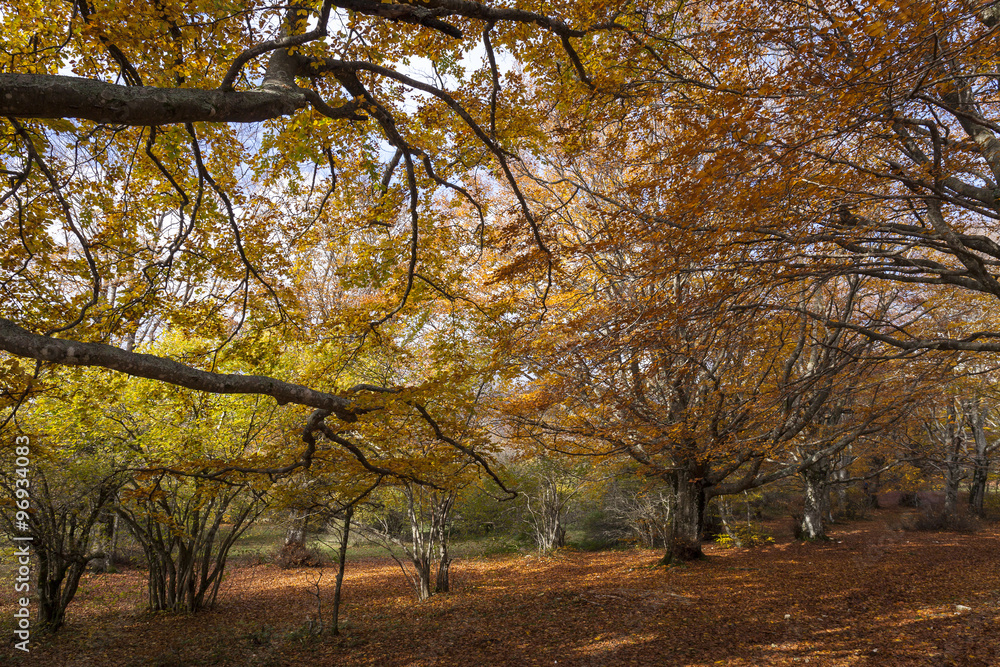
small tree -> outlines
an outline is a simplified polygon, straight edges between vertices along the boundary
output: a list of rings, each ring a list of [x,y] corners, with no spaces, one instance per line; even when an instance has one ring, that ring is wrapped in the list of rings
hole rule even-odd
[[[37,576],[39,624],[53,633],[64,625],[66,609],[76,593],[81,578],[90,562],[105,555],[92,549],[95,527],[101,515],[114,501],[122,479],[118,473],[96,470],[97,464],[75,465],[70,461],[62,461],[48,469],[50,461],[34,467],[27,486],[20,485],[14,474],[4,474],[0,482],[11,497],[18,497],[17,489],[30,489],[31,509],[27,523],[38,565]],[[4,511],[5,528],[11,534],[15,533],[11,513]],[[5,471],[15,470],[13,466],[4,466]]]
[[[380,502],[370,505],[374,510],[361,528],[369,538],[387,548],[413,587],[418,599],[426,601],[434,592],[448,592],[450,588],[449,569],[452,560],[448,548],[451,531],[451,512],[458,494],[457,489],[441,490],[409,482],[384,494]],[[393,546],[401,549],[411,564],[412,569],[407,569],[393,551]],[[401,510],[407,520],[402,531],[398,530],[394,514]],[[436,561],[437,567],[432,590],[432,575]]]
[[[108,392],[107,373],[85,371],[59,371],[48,375],[61,386],[35,397],[18,411],[17,419],[0,432],[0,441],[15,443],[20,435],[27,434],[30,442],[31,464],[27,471],[14,465],[17,447],[0,448],[0,486],[14,502],[28,502],[27,523],[37,564],[38,613],[40,625],[50,631],[58,631],[64,623],[66,611],[88,566],[107,557],[99,535],[100,522],[112,512],[120,489],[127,479],[126,471],[133,454],[117,448],[115,438],[92,423],[93,414],[87,407],[95,398],[95,391]],[[15,516],[9,512],[0,512],[0,524],[10,533],[24,533],[24,526],[14,526]]]
[[[612,479],[604,496],[606,511],[619,522],[626,527],[639,544],[650,549],[666,546],[671,522],[672,495],[669,488],[656,477],[641,479],[630,466]]]
[[[149,605],[152,610],[193,611],[214,605],[230,548],[264,509],[264,493],[247,481],[213,481],[161,473],[138,477],[122,495],[121,516],[142,547],[149,567]]]
[[[524,502],[525,513],[524,520],[531,528],[534,541],[540,552],[547,552],[565,545],[566,532],[564,524],[564,512],[568,503],[581,489],[582,476],[566,464],[557,459],[539,452],[519,465],[518,472],[520,495]]]

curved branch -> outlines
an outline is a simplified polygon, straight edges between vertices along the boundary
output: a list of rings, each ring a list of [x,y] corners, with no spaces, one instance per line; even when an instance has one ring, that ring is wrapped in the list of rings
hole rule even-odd
[[[436,30],[456,39],[461,39],[463,35],[462,30],[436,17],[449,12],[431,8],[406,4],[384,3],[377,0],[340,0],[335,3],[338,7],[363,14],[395,21],[419,25]]]
[[[511,496],[511,498],[517,497],[517,492],[507,488],[499,477],[492,469],[487,461],[479,454],[472,449],[463,445],[453,438],[447,436],[426,409],[421,404],[413,402],[408,402],[422,416],[425,421],[433,430],[437,439],[448,444],[469,456],[479,464],[494,481],[500,489]]]
[[[169,359],[146,354],[132,353],[110,345],[59,339],[31,333],[9,320],[0,318],[0,349],[13,355],[72,366],[96,366],[195,390],[223,394],[253,394],[271,396],[280,404],[292,403],[327,410],[345,422],[355,422],[358,416],[372,410],[360,407],[349,399],[266,376],[215,373],[197,369]]]
[[[260,43],[243,51],[231,64],[220,85],[218,90],[227,91],[232,90],[233,84],[244,66],[251,60],[265,53],[294,46],[298,46],[327,35],[327,26],[332,6],[331,0],[324,0],[315,29],[299,35],[286,36],[278,39]],[[290,12],[295,12],[294,5]]]

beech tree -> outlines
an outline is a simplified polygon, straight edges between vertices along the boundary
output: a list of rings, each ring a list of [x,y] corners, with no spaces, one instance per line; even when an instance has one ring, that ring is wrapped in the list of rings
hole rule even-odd
[[[916,416],[919,425],[910,439],[911,447],[907,453],[919,467],[944,480],[943,515],[953,519],[958,511],[958,499],[960,487],[964,482],[969,489],[968,504],[971,514],[982,516],[987,483],[998,444],[993,434],[995,418],[989,382],[977,374],[969,377],[956,376],[950,385],[938,395],[924,402]]]
[[[1,34],[3,67],[0,76],[0,159],[6,180],[0,234],[0,351],[39,363],[34,370],[4,355],[4,407],[15,408],[41,388],[47,364],[96,366],[197,391],[264,396],[315,410],[304,422],[301,453],[260,468],[275,474],[308,465],[326,418],[343,425],[404,398],[392,387],[351,386],[290,372],[282,377],[232,361],[259,359],[262,346],[339,341],[346,355],[417,301],[466,299],[461,286],[504,235],[525,239],[538,260],[523,272],[544,284],[553,264],[540,221],[523,197],[512,165],[546,141],[538,98],[562,105],[586,94],[610,94],[618,83],[603,70],[605,61],[625,53],[619,22],[642,20],[632,9],[596,2],[514,7],[448,0],[390,4],[360,0],[326,0],[277,5],[264,3],[162,2],[140,8],[128,3],[80,1],[46,8],[44,29],[28,29],[39,8],[14,1],[3,14],[23,18]],[[185,359],[151,352],[148,344],[166,330],[213,339],[215,344]],[[321,275],[338,277],[339,298],[318,303],[298,289],[319,263]]]
[[[37,559],[37,592],[39,622],[48,631],[54,632],[63,627],[67,612],[85,572],[102,561],[110,564],[112,544],[103,543],[98,534],[102,518],[114,514],[122,487],[127,483],[135,457],[133,452],[120,447],[114,435],[95,427],[94,414],[88,409],[96,395],[107,391],[109,385],[96,383],[93,372],[77,369],[60,369],[57,389],[48,392],[18,414],[17,420],[0,429],[0,436],[14,443],[17,435],[27,436],[31,444],[34,466],[17,470],[14,447],[0,447],[0,458],[7,464],[0,476],[0,485],[12,506],[18,500],[28,500],[28,524],[32,539],[32,550]],[[23,531],[14,530],[14,512],[7,512],[1,520],[4,530],[13,535]]]
[[[526,435],[547,433],[559,450],[578,455],[626,456],[672,485],[674,496],[666,560],[698,558],[706,504],[712,497],[745,491],[790,475],[823,468],[824,462],[861,437],[879,432],[903,404],[905,381],[890,390],[891,369],[883,370],[869,337],[837,327],[823,327],[786,305],[819,300],[829,303],[831,320],[877,321],[891,302],[862,290],[861,281],[822,285],[803,292],[787,287],[732,289],[731,277],[703,270],[667,277],[635,274],[635,264],[620,255],[616,260],[605,253],[598,278],[571,298],[553,325],[534,346],[526,395],[513,407]],[[817,510],[808,513],[820,533]],[[811,488],[817,499],[826,489]]]
[[[518,481],[519,494],[524,504],[523,520],[530,526],[535,544],[541,553],[566,546],[565,508],[586,484],[585,475],[573,462],[562,457],[547,456],[543,448],[538,448],[542,451],[527,452],[524,460],[512,471]]]
[[[38,467],[30,477],[25,477],[31,486],[18,486],[18,478],[12,474],[0,475],[0,486],[13,498],[17,497],[17,488],[30,489],[32,510],[27,523],[32,539],[32,550],[38,562],[37,579],[38,619],[45,631],[56,632],[64,625],[67,608],[75,596],[82,576],[93,562],[106,556],[96,543],[95,528],[101,516],[112,508],[124,480],[123,472],[90,461],[86,453],[77,451],[68,457],[56,447],[49,451],[44,459],[40,459],[49,470]],[[4,530],[13,535],[17,534],[9,517],[4,516]]]
[[[987,314],[1000,293],[997,272],[1000,250],[996,240],[1000,211],[995,193],[1000,177],[1000,152],[995,59],[1000,11],[995,2],[908,1],[700,2],[686,5],[687,20],[653,46],[660,65],[645,78],[663,102],[643,105],[659,111],[639,129],[616,130],[607,141],[612,148],[624,141],[643,147],[644,163],[619,175],[587,178],[576,163],[563,170],[564,177],[648,221],[677,228],[682,235],[698,228],[711,245],[720,235],[727,243],[752,244],[758,249],[751,262],[773,264],[785,276],[855,274],[928,289],[913,293],[911,318],[921,311],[931,317],[942,303],[961,301],[968,306],[963,320],[937,332],[867,328],[865,334],[900,349],[998,350],[997,331]],[[640,188],[649,195],[635,203],[626,195]],[[651,128],[649,140],[636,139],[634,135]]]
[[[452,558],[449,553],[452,513],[459,489],[434,489],[424,485],[407,483],[397,488],[383,490],[379,498],[371,505],[367,520],[362,518],[358,525],[362,533],[388,550],[413,588],[418,600],[427,600],[432,594],[450,591],[450,569]],[[407,568],[394,552],[394,547],[401,548],[412,567]]]
[[[67,391],[74,395],[74,403],[64,410],[78,430],[101,441],[105,458],[129,461],[129,470],[119,473],[113,507],[142,548],[149,567],[149,605],[152,610],[194,611],[214,604],[223,577],[230,548],[264,508],[264,497],[272,482],[266,477],[249,474],[239,469],[269,458],[272,449],[282,442],[281,434],[295,416],[280,408],[262,405],[263,398],[188,393],[178,388],[113,374],[101,369],[85,369],[76,380],[84,386],[67,383]],[[100,399],[93,395],[99,387]]]

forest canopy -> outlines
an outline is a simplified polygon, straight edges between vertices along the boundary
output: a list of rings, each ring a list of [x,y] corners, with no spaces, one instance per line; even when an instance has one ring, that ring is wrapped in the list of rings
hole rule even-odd
[[[482,476],[501,497],[521,493],[501,468],[512,455],[592,457],[671,484],[669,559],[698,557],[706,502],[799,475],[807,491],[803,528],[818,538],[830,485],[849,483],[955,438],[928,425],[944,412],[982,436],[982,378],[1000,344],[994,301],[1000,297],[1000,110],[997,99],[998,5],[940,0],[836,2],[521,2],[328,0],[287,4],[157,0],[140,4],[78,1],[49,4],[3,2],[0,61],[0,418],[6,443],[26,431],[95,455],[110,445],[143,474],[127,483],[134,494],[162,475],[191,484],[224,480],[252,494],[241,511],[253,516],[263,483],[308,470],[337,513],[384,481],[397,485],[396,502],[450,508],[455,492]],[[538,530],[558,542],[558,526]]]

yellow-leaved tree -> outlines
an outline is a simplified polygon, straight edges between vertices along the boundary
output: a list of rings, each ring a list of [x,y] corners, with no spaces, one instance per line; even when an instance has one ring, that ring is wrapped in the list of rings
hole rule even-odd
[[[642,52],[625,28],[644,19],[634,8],[597,2],[500,4],[441,0],[391,4],[369,0],[309,0],[295,4],[161,1],[150,5],[85,0],[48,7],[17,1],[4,5],[5,26],[0,33],[0,166],[7,179],[0,195],[0,341],[4,419],[44,386],[49,365],[95,366],[188,389],[221,394],[254,394],[313,409],[305,421],[304,451],[258,467],[270,470],[308,464],[314,436],[330,418],[334,430],[381,409],[407,409],[430,424],[421,408],[394,387],[345,387],[292,369],[278,378],[265,360],[277,348],[295,345],[342,351],[341,364],[420,300],[461,300],[468,273],[485,273],[503,234],[522,239],[536,258],[521,273],[544,285],[553,264],[542,221],[521,192],[520,167],[545,150],[547,106],[615,95],[621,83],[606,70],[616,58]],[[210,341],[202,349],[180,355],[147,347],[166,331]],[[307,294],[309,282],[333,288],[318,296]]]

